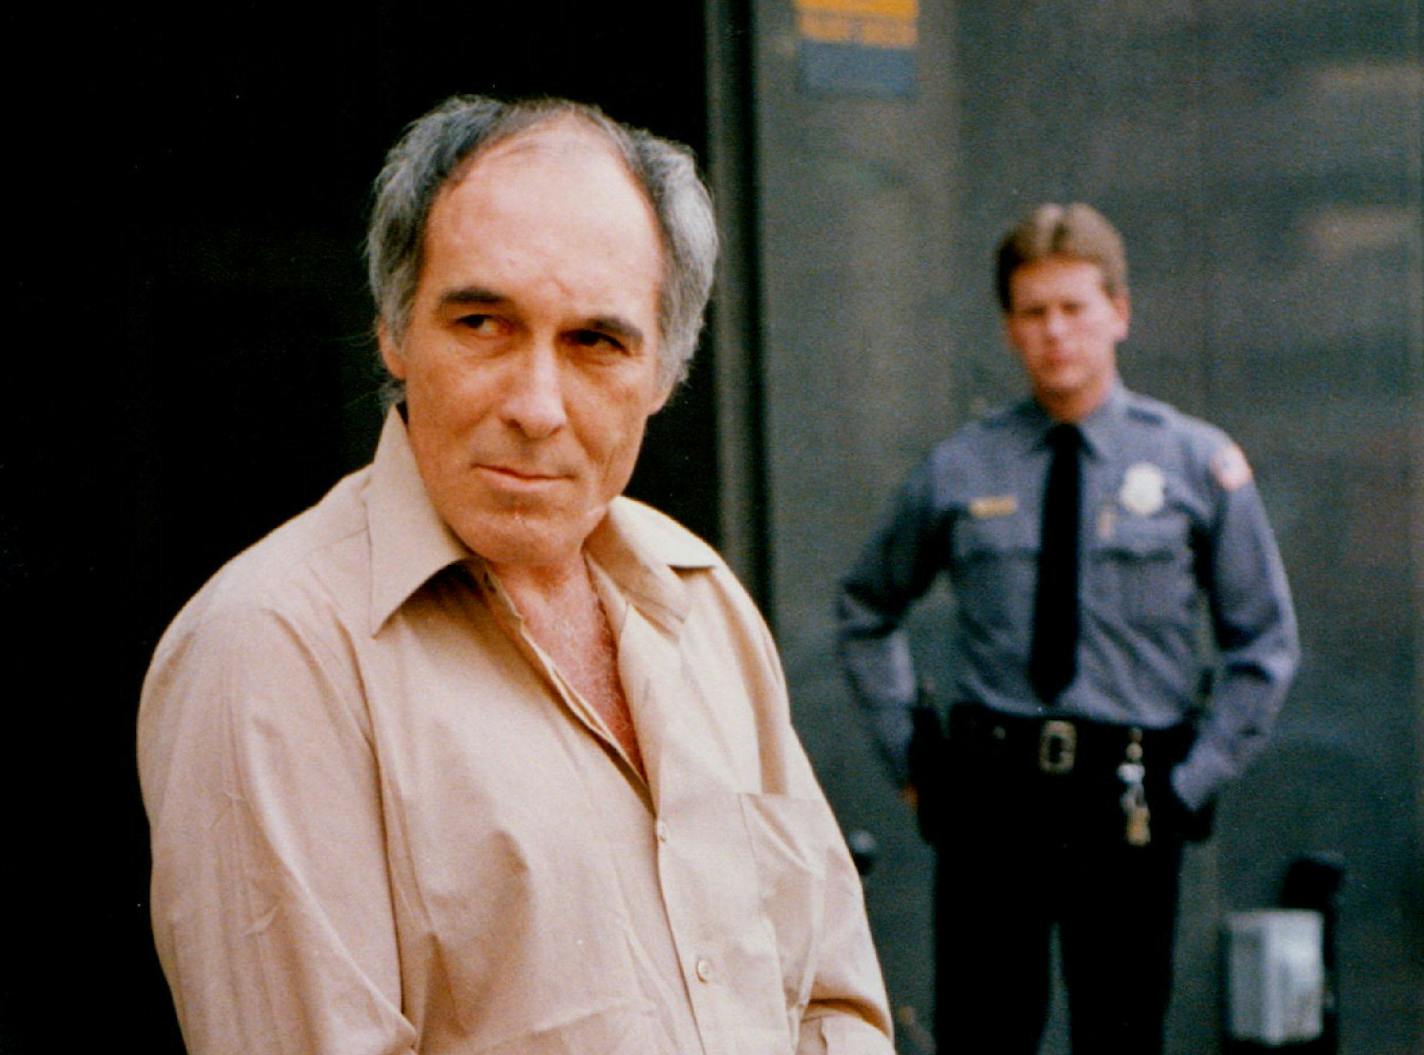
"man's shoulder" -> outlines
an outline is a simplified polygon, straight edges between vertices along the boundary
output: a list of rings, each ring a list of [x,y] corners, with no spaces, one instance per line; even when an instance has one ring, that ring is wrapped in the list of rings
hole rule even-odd
[[[966,459],[976,459],[999,451],[1022,436],[1028,424],[1032,408],[1031,401],[1020,400],[992,408],[960,426],[935,446],[930,455],[931,460],[941,467]]]
[[[1231,441],[1225,431],[1211,423],[1162,400],[1129,390],[1124,390],[1124,418],[1129,426],[1173,441],[1191,456],[1198,460],[1208,459]]]
[[[614,500],[609,512],[617,523],[620,531],[635,539],[638,546],[654,559],[675,568],[707,568],[724,566],[724,560],[708,543],[669,515],[641,501],[621,495]]]
[[[171,639],[209,626],[220,627],[263,618],[297,619],[317,608],[354,600],[355,588],[370,560],[365,511],[361,496],[370,469],[363,469],[344,478],[314,505],[280,525],[222,565],[177,614],[164,638]]]

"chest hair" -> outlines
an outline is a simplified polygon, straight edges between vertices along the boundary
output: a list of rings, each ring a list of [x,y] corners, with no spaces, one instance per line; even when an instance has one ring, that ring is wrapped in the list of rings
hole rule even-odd
[[[611,624],[584,565],[580,564],[580,572],[567,578],[552,589],[527,590],[506,582],[506,588],[525,622],[527,632],[548,655],[561,675],[596,712],[639,775],[645,774],[636,733],[618,671],[617,648]]]

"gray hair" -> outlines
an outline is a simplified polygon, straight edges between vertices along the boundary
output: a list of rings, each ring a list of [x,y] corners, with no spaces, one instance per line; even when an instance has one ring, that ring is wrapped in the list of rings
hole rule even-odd
[[[687,147],[614,121],[595,106],[553,98],[505,102],[484,96],[453,96],[410,125],[389,153],[374,186],[374,198],[366,241],[369,283],[379,316],[396,342],[405,336],[422,268],[425,230],[433,204],[442,188],[491,146],[558,118],[573,118],[604,134],[649,199],[658,222],[664,253],[659,295],[660,378],[671,387],[686,378],[701,329],[715,269],[718,241],[709,193],[697,174],[694,156]]]

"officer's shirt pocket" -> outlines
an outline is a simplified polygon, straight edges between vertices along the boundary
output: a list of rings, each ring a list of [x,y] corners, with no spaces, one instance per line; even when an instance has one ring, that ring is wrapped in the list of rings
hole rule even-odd
[[[1025,627],[1031,623],[1038,554],[1037,529],[1028,516],[1019,513],[1011,516],[976,518],[968,515],[955,522],[952,549],[954,560],[951,575],[961,616],[972,628],[1000,630]]]
[[[1191,574],[1191,554],[1188,523],[1181,514],[1166,513],[1152,517],[1120,516],[1110,538],[1099,540],[1093,554],[1103,573],[1099,578],[1106,595],[1103,599],[1111,610],[1119,612],[1123,620],[1143,629],[1188,621],[1192,608],[1194,581]]]

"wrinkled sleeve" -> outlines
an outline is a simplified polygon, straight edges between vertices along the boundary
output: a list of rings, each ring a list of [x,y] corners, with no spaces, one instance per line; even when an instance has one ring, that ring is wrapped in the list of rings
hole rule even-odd
[[[1217,520],[1204,542],[1202,561],[1213,630],[1219,657],[1219,672],[1209,714],[1191,754],[1172,775],[1176,791],[1188,808],[1199,809],[1226,783],[1237,776],[1261,750],[1281,708],[1300,659],[1297,626],[1286,575],[1260,496],[1253,483],[1248,482],[1229,491],[1213,483],[1217,500]]]
[[[845,1016],[823,1015],[803,1022],[796,1055],[859,1055],[863,1053],[893,1053],[894,1049],[882,1032],[864,1020]]]
[[[837,601],[837,644],[839,658],[854,695],[869,722],[881,754],[898,786],[909,783],[908,753],[913,730],[912,709],[917,699],[917,684],[909,638],[902,624],[909,607],[928,590],[940,568],[941,519],[934,500],[932,460],[927,459],[911,473],[849,573],[842,581]]]
[[[165,640],[146,679],[139,721],[139,766],[152,835],[152,918],[157,948],[190,1055],[406,1055],[415,1051],[416,1032],[401,1012],[401,988],[375,759],[353,663],[338,663],[334,643],[319,644],[277,613],[255,610],[210,616]]]

